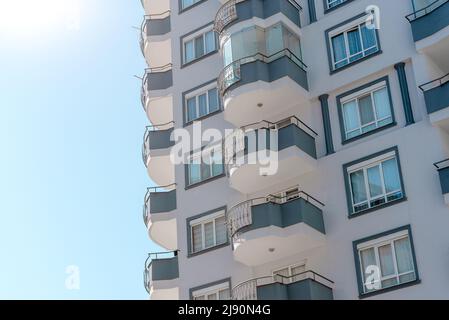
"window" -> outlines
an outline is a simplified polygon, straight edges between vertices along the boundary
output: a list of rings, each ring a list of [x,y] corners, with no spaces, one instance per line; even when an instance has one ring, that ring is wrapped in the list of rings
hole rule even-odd
[[[208,150],[204,150],[190,156],[189,161],[187,165],[187,181],[189,186],[221,175],[224,173],[224,169],[221,149],[217,147]]]
[[[185,10],[185,9],[190,7],[199,2],[204,1],[202,0],[181,0],[180,4],[181,6],[181,10]]]
[[[299,189],[297,186],[288,189],[284,191],[273,194],[268,196],[267,199],[268,201],[280,204],[299,198]]]
[[[336,7],[340,5],[341,4],[345,3],[345,2],[349,0],[325,0],[327,8],[326,9],[328,10]]]
[[[213,84],[189,94],[185,98],[185,119],[187,124],[193,121],[204,117],[209,114],[216,112],[220,109],[220,105],[218,91],[216,83]]]
[[[192,253],[196,253],[228,242],[228,241],[225,212],[222,210],[212,215],[209,215],[203,218],[196,219],[189,222],[190,223],[191,241],[191,249]]]
[[[349,28],[347,25],[327,32],[329,39],[329,44],[331,56],[331,69],[336,70],[346,66],[372,54],[379,52],[380,48],[377,35],[376,29],[366,22],[366,16],[365,16],[353,22]]]
[[[339,111],[344,129],[343,142],[388,125],[394,122],[389,89],[386,80],[377,83],[366,88],[338,99]]]
[[[290,266],[280,269],[273,271],[273,277],[280,282],[285,283],[291,283],[300,281],[306,279],[305,268],[305,264],[298,264],[300,265],[296,265]],[[280,277],[275,277],[278,276]]]
[[[398,231],[383,237],[363,242],[359,241],[356,242],[357,266],[361,281],[361,293],[364,294],[396,286],[402,284],[412,282],[418,279],[409,227],[404,230]]]
[[[225,282],[211,287],[199,290],[193,291],[192,294],[192,299],[195,300],[229,300],[230,298],[230,286],[229,282]]]
[[[183,63],[185,64],[191,62],[217,50],[217,44],[216,35],[213,29],[205,32],[201,32],[194,35],[183,40]]]
[[[371,208],[374,208],[404,198],[404,194],[403,190],[398,161],[398,157],[396,151],[391,151],[382,155],[366,161],[351,166],[346,169],[347,179],[350,191],[351,214],[359,213]]]

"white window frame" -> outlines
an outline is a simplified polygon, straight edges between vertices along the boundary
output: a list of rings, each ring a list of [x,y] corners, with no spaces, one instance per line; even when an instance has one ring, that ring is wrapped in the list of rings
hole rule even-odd
[[[306,272],[307,271],[306,266],[306,262],[305,260],[302,262],[293,264],[278,268],[272,270],[272,275],[274,280],[277,275],[277,272],[282,271],[280,270],[288,269],[288,271],[289,283],[298,282],[296,281],[304,280],[305,278],[305,273],[303,279],[298,280],[298,279],[294,277],[299,275],[293,275],[292,269],[298,267],[304,267],[304,272]]]
[[[353,21],[348,24],[333,30],[328,34],[328,39],[330,47],[330,51],[332,62],[332,70],[337,70],[353,63],[361,59],[375,53],[366,54],[366,52],[374,48],[377,48],[377,53],[379,50],[379,42],[378,33],[374,32],[375,37],[376,41],[376,45],[369,48],[363,48],[363,42],[361,30],[361,26],[367,23],[367,15]],[[342,34],[344,34],[345,45],[346,53],[346,58],[339,61],[335,61],[334,49],[333,48],[332,38],[333,38]],[[362,48],[362,51],[355,54],[351,55],[349,49],[348,32],[355,30],[358,29]],[[350,61],[350,58],[358,55],[362,52],[362,57],[354,61]],[[340,67],[336,67],[337,65],[346,60],[348,63]]]
[[[203,301],[204,300],[208,300],[208,296],[215,295],[216,295],[217,300],[219,300],[220,294],[220,292],[227,290],[229,291],[229,298],[231,295],[231,290],[229,282],[224,282],[219,284],[192,292],[192,299],[195,300],[200,300],[197,298],[204,297]]]
[[[402,184],[402,179],[400,170],[400,166],[397,153],[394,151],[389,152],[369,160],[358,163],[352,166],[347,168],[346,172],[349,186],[349,190],[351,198],[352,214],[356,214],[372,208],[376,208],[378,206],[371,206],[371,201],[383,198],[385,199],[385,202],[381,204],[381,205],[400,200],[404,197],[404,192]],[[382,166],[379,166],[382,163],[391,159],[396,159],[397,168],[401,186],[400,189],[396,190],[386,193],[384,177],[383,170]],[[363,202],[358,203],[354,203],[352,186],[351,179],[351,173],[358,172],[356,171],[363,170],[364,176],[364,181],[367,200]],[[382,185],[382,194],[376,197],[371,198],[368,179],[367,176],[367,170],[371,168],[376,166],[380,167],[380,174]],[[402,192],[402,197],[388,202],[388,196],[400,192],[398,191]],[[355,211],[355,207],[366,202],[368,203],[368,208],[363,210]]]
[[[185,117],[186,123],[191,123],[205,117],[214,112],[218,112],[221,108],[221,104],[220,99],[217,83],[215,82],[189,93],[185,97],[184,103],[185,107],[184,113],[185,111]],[[214,89],[218,90],[217,91],[217,99],[218,109],[211,112],[210,110],[209,97],[209,91]],[[199,96],[206,94],[207,109],[207,113],[201,117],[199,114]],[[193,99],[191,98],[195,98],[195,103],[196,113],[198,116],[194,119],[188,119],[188,100]]]
[[[383,289],[382,287],[376,290],[367,291],[366,284],[364,280],[365,276],[365,272],[363,269],[362,261],[361,252],[373,248],[375,253],[376,265],[380,269],[380,261],[378,249],[383,246],[390,245],[392,250],[394,269],[395,274],[383,277],[384,276],[380,275],[380,286],[382,286],[382,281],[388,280],[396,278],[397,284],[393,286],[385,287],[388,288],[393,287],[407,282],[400,282],[400,277],[404,275],[411,274],[413,273],[415,275],[415,279],[408,282],[410,282],[417,280],[416,268],[414,259],[414,255],[411,238],[408,230],[404,230],[393,234],[362,243],[357,245],[357,252],[359,260],[359,265],[358,267],[360,271],[361,279],[364,293],[372,292]],[[413,270],[402,273],[398,273],[397,259],[394,242],[400,240],[408,237],[410,246],[410,255],[412,259]]]
[[[197,3],[202,1],[204,0],[193,0],[193,3],[190,5],[185,6],[184,3],[184,1],[182,0],[180,2],[181,9],[180,7],[181,11],[182,11],[193,6]]]
[[[228,240],[222,243],[217,243],[217,239],[216,220],[224,217],[226,220],[226,214],[225,210],[221,210],[217,212],[210,215],[193,220],[189,222],[190,228],[191,253],[197,253],[223,244],[228,242]],[[213,245],[206,248],[205,239],[205,224],[213,222]],[[202,242],[200,250],[195,251],[194,243],[193,228],[201,225],[201,238]]]
[[[300,190],[298,185],[296,185],[276,193],[267,196],[267,200],[270,201],[281,204],[284,203],[300,198],[299,194]],[[291,192],[293,192],[289,198],[287,198],[287,195]],[[274,196],[276,198],[274,198],[270,196]]]
[[[224,173],[223,154],[223,148],[211,147],[209,148],[195,153],[188,156],[187,171],[188,181],[188,185],[194,185],[221,175]],[[214,152],[219,152],[221,155],[221,160],[222,172],[214,176],[213,167],[213,162],[207,164],[209,167],[210,177],[203,179],[202,174],[201,166],[203,165],[203,161],[202,161],[204,157],[209,157],[209,160],[212,160],[211,153]],[[200,180],[196,182],[191,182],[190,166],[193,164],[200,164]]]
[[[335,8],[349,0],[326,0],[326,4],[327,8],[325,9],[329,10]],[[335,5],[331,6],[331,4],[333,4],[336,3]]]
[[[213,31],[213,26],[211,25],[188,36],[182,39],[182,62],[183,64],[187,64],[197,60],[213,52],[217,51],[217,36],[214,30]],[[214,49],[211,51],[207,52],[206,49],[206,34],[210,32],[212,32],[214,36]],[[195,41],[198,37],[202,37],[203,45],[203,50],[204,48],[203,54],[199,57],[195,57],[196,51],[196,41]],[[186,46],[188,42],[193,42],[193,50],[194,56],[192,60],[186,61]]]
[[[393,116],[392,107],[390,99],[390,93],[388,85],[386,81],[382,81],[369,87],[347,96],[340,100],[341,110],[343,123],[345,134],[345,139],[348,140],[359,136],[377,129],[392,123],[393,121]],[[388,100],[390,111],[390,116],[378,119],[377,116],[377,107],[375,103],[374,97],[374,93],[379,91],[383,89],[386,89],[389,100]],[[347,131],[346,126],[344,115],[344,105],[349,103],[355,101],[357,106],[357,115],[359,120],[360,126],[352,131]],[[365,96],[370,95],[373,109],[374,113],[374,121],[364,125],[361,124],[361,120],[359,102],[360,98],[367,97]],[[363,133],[363,128],[373,125],[374,123],[376,127]],[[387,118],[392,118],[390,123],[379,126],[380,122],[389,119]],[[348,137],[348,134],[356,131],[360,131],[358,135],[352,137]]]

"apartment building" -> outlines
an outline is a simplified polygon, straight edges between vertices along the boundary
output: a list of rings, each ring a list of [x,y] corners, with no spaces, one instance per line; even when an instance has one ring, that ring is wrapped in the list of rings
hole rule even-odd
[[[142,104],[151,124],[144,133],[143,159],[151,179],[158,187],[149,188],[144,200],[144,221],[151,239],[168,252],[150,254],[145,264],[144,284],[152,299],[388,299],[449,298],[449,167],[449,82],[449,0],[142,0],[145,16],[142,26],[141,49],[148,65],[142,81]],[[226,137],[225,130],[243,128],[259,132],[274,131],[277,146],[276,171],[264,174],[262,163],[235,163],[226,138],[220,148],[202,152],[208,141],[185,152],[185,163],[174,164],[169,155],[176,142],[170,136],[180,128],[193,135],[200,123],[202,132],[216,128]],[[199,164],[195,161],[202,155],[210,160]],[[244,155],[249,156],[248,147],[244,141]]]

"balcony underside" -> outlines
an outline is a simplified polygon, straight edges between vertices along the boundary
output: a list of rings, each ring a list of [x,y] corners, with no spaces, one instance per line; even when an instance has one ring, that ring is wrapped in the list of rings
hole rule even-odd
[[[158,1],[150,0],[141,0],[144,8],[147,15],[157,14],[168,11],[170,8],[170,0],[156,0]]]
[[[146,61],[150,68],[166,65],[172,62],[171,57],[172,57],[171,36],[170,32],[168,34],[157,36],[149,36],[144,39],[144,53]]]
[[[147,171],[150,178],[158,185],[163,186],[170,185],[175,183],[174,166],[171,161],[170,156],[170,149],[163,149],[159,150],[151,150],[149,158],[147,162]]]
[[[152,288],[150,295],[151,295],[151,300],[179,300],[179,288],[175,287],[175,288],[162,289],[158,289]]]
[[[148,224],[149,236],[154,242],[168,250],[175,250],[178,248],[177,241],[177,225],[176,216],[174,211],[177,207],[176,189],[165,192],[156,192],[150,193],[149,202],[149,217]]]
[[[427,109],[431,123],[439,127],[448,133],[449,133],[449,81],[444,84],[429,90],[424,93],[426,104]]]
[[[173,98],[171,94],[166,96],[156,97],[150,98],[146,100],[146,105],[145,105],[147,116],[151,123],[157,128],[157,124],[165,124],[173,121]]]

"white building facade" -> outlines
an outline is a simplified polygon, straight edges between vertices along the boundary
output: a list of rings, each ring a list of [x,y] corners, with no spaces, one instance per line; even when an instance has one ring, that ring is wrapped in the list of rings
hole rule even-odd
[[[148,66],[142,81],[142,104],[151,124],[144,133],[143,158],[150,178],[159,187],[149,188],[144,200],[144,219],[150,238],[168,252],[150,255],[145,264],[144,284],[153,299],[449,299],[449,168],[449,72],[449,0],[142,0],[145,16],[142,26],[141,48]],[[181,129],[192,136],[216,129],[225,138],[230,136],[224,131],[237,128],[250,129],[245,138],[227,139],[216,148],[205,148],[213,135],[191,143],[189,150],[182,149],[184,163],[174,163],[170,153],[178,146],[173,139]],[[267,164],[249,161],[251,154],[276,148],[275,170],[265,172]],[[234,146],[243,144],[244,163],[236,163]],[[258,142],[255,150],[249,146],[253,138]]]

